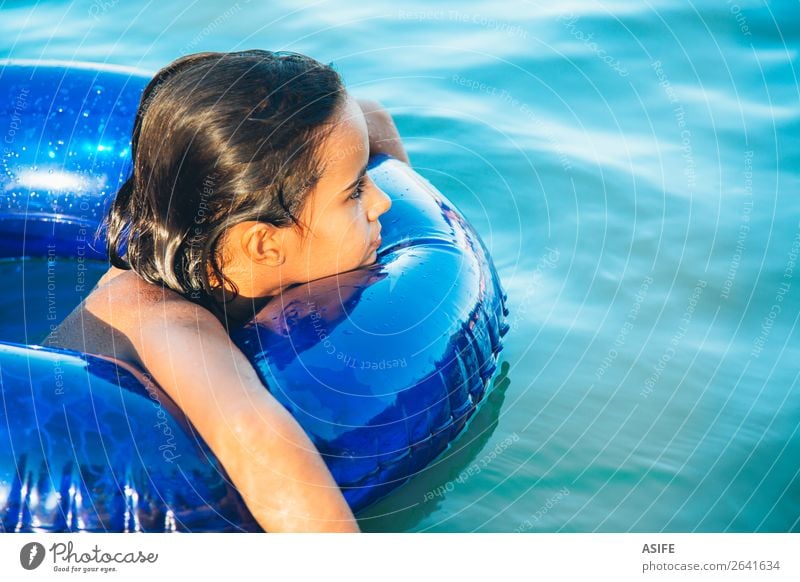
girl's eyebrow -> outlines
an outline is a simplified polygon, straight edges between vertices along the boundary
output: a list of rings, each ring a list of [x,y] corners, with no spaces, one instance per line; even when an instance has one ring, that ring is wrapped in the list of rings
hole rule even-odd
[[[368,164],[365,164],[363,168],[360,170],[359,174],[356,179],[340,193],[350,192],[363,177],[366,173]]]

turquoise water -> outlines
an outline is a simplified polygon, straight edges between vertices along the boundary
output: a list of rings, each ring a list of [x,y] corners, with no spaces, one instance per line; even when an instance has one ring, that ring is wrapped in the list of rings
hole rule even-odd
[[[367,531],[800,531],[800,411],[798,319],[800,312],[800,201],[798,197],[800,158],[800,91],[798,84],[800,8],[796,2],[568,2],[512,1],[493,7],[477,2],[405,3],[401,9],[388,2],[258,3],[241,1],[225,8],[209,1],[180,6],[98,0],[91,2],[16,3],[3,9],[1,50],[5,57],[83,60],[129,65],[153,71],[185,52],[254,48],[294,50],[334,63],[355,95],[380,99],[393,113],[415,167],[450,197],[474,223],[491,250],[509,296],[511,327],[502,356],[506,375],[470,427],[446,457],[360,517]],[[18,308],[5,302],[1,317],[17,317]]]

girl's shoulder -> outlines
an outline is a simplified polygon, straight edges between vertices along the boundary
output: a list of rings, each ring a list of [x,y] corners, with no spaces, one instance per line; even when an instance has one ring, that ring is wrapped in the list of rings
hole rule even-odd
[[[95,286],[95,288],[99,287],[109,282],[114,279],[118,276],[130,271],[123,270],[118,268],[112,265],[100,279]]]
[[[151,283],[146,281],[133,271],[117,269],[112,267],[100,280],[95,288],[86,300],[86,308],[118,329],[127,330],[133,327],[138,328],[154,320],[180,321],[186,318],[197,320],[216,319],[210,311],[165,286]]]
[[[211,312],[167,288],[147,282],[134,272],[113,268],[104,274],[90,293],[61,323],[44,341],[44,345],[64,348],[113,357],[140,366],[141,339],[147,330],[157,326],[166,328],[184,323],[212,323],[217,321]]]

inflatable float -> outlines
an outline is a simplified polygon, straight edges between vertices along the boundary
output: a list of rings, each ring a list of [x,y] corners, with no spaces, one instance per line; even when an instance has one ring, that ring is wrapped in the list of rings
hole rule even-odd
[[[485,244],[452,203],[410,167],[385,155],[371,158],[369,176],[393,199],[393,207],[382,219],[382,245],[375,265],[291,288],[231,336],[257,370],[266,388],[294,415],[315,443],[355,513],[390,492],[438,457],[465,427],[488,389],[507,328],[505,295]],[[0,532],[117,531],[261,531],[220,464],[168,396],[138,371],[113,359],[78,352],[0,341]],[[39,257],[36,269],[71,261],[78,277],[83,262],[105,260],[104,245],[91,243],[108,203],[129,172],[130,132],[139,97],[149,77],[128,70],[97,66],[4,62],[0,79],[6,134],[0,195],[0,259],[11,262]]]

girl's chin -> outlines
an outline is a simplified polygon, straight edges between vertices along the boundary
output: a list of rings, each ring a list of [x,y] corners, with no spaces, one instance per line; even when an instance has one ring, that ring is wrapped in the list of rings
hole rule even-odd
[[[371,265],[377,262],[377,248],[376,248],[372,250],[371,250],[367,256],[367,258],[364,263],[364,265]]]

